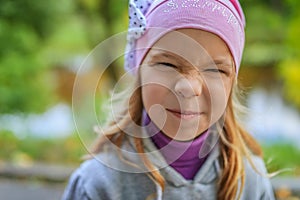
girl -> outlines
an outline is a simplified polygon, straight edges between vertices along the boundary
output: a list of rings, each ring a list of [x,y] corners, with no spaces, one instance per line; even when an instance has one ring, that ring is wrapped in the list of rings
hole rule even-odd
[[[129,4],[130,21],[125,61],[126,69],[136,77],[125,103],[103,132],[97,130],[102,135],[97,142],[91,158],[84,163],[72,176],[62,199],[82,200],[87,199],[128,199],[132,200],[149,199],[199,199],[204,200],[215,199],[224,200],[240,199],[249,200],[274,199],[272,188],[262,158],[262,153],[258,144],[238,123],[236,113],[237,106],[235,97],[238,73],[244,45],[244,28],[245,24],[243,12],[237,0],[132,0]]]

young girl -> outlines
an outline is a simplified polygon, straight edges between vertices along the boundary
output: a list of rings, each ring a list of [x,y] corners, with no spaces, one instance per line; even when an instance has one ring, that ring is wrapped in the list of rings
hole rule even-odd
[[[244,45],[244,28],[245,24],[243,12],[237,0],[130,0],[129,7],[130,21],[125,61],[126,69],[136,77],[132,87],[120,109],[103,132],[98,130],[101,135],[92,154],[92,158],[86,161],[72,176],[62,199],[72,200],[97,199],[113,200],[124,199],[136,200],[145,199],[196,199],[207,200],[211,199],[228,200],[238,199],[249,200],[267,200],[274,199],[272,188],[262,158],[262,153],[258,144],[238,123],[236,113],[238,106],[235,97],[238,73]]]

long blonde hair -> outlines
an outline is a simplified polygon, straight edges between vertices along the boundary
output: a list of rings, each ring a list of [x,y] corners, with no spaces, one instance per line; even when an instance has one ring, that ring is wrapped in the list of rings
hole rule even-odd
[[[236,198],[239,199],[242,193],[242,188],[244,187],[245,175],[243,158],[247,158],[254,168],[251,158],[252,153],[262,157],[262,152],[260,146],[252,136],[238,123],[235,110],[240,105],[235,97],[237,92],[233,89],[230,96],[226,110],[224,126],[220,127],[220,149],[221,153],[220,160],[220,164],[222,168],[222,173],[218,183],[218,189],[217,196],[219,200],[231,200]],[[143,141],[141,137],[128,136],[123,130],[132,122],[136,123],[137,125],[141,125],[142,112],[143,108],[141,93],[141,89],[139,86],[139,79],[138,77],[133,85],[134,91],[124,93],[129,94],[133,94],[125,99],[128,105],[129,106],[123,106],[123,110],[119,110],[119,114],[123,116],[116,120],[111,120],[108,124],[107,128],[103,131],[104,136],[100,137],[96,142],[92,151],[93,155],[101,152],[101,148],[108,140],[119,147],[121,147],[126,137],[133,137],[136,150],[139,154],[144,164],[149,170],[148,174],[152,180],[159,184],[163,191],[164,190],[165,184],[165,179],[146,156],[144,155]],[[238,190],[240,183],[241,189]]]

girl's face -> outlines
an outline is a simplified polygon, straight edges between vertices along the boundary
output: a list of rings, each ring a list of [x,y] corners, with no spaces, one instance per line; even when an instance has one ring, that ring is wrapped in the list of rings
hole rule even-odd
[[[225,42],[217,36],[209,32],[193,29],[181,29],[175,32],[171,32],[163,36],[151,49],[144,58],[140,71],[142,90],[142,98],[144,107],[152,121],[157,126],[168,136],[176,140],[185,141],[193,139],[208,129],[213,124],[219,120],[224,113],[235,77],[235,71],[232,56]]]

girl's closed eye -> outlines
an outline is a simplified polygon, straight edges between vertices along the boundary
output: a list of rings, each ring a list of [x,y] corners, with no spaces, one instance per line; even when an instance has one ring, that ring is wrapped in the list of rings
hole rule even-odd
[[[159,52],[158,54],[154,53],[154,56],[153,54],[152,58],[149,63],[150,63],[151,66],[154,66],[160,69],[165,69],[163,70],[172,69],[178,69],[180,65],[179,61],[177,57],[171,54],[164,52]]]
[[[228,66],[220,66],[216,65],[213,65],[205,67],[202,71],[203,72],[209,75],[214,76],[216,75],[229,76],[232,74],[232,67]]]
[[[166,67],[177,68],[177,66],[176,65],[169,62],[157,62],[156,65],[161,65]]]
[[[206,72],[220,73],[223,74],[227,74],[228,72],[222,69],[216,68],[210,68],[203,70]]]
[[[156,61],[155,61],[151,64],[149,65],[151,66],[158,70],[158,71],[167,72],[175,72],[179,70],[179,64],[178,66],[175,62],[167,61],[162,61],[158,60]]]

